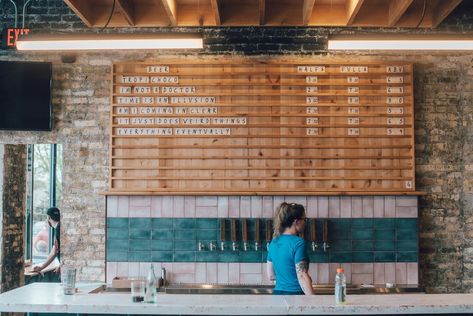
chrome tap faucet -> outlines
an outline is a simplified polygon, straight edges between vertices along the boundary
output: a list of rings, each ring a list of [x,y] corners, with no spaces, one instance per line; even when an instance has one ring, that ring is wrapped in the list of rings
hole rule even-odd
[[[222,252],[225,251],[225,241],[221,241],[220,244],[220,249]]]
[[[259,251],[260,247],[260,243],[257,241],[256,240],[254,245],[255,251]]]
[[[312,241],[311,245],[313,253],[314,252],[317,250],[318,246],[316,242],[314,241]]]
[[[216,250],[217,247],[215,243],[213,242],[215,241],[210,241],[209,246],[209,250],[212,251]]]
[[[238,249],[237,244],[234,240],[232,243],[232,249],[233,251],[237,251]]]
[[[201,241],[199,241],[198,244],[198,251],[202,251],[205,250],[205,246],[203,242]]]
[[[247,241],[244,241],[243,244],[243,251],[248,251],[248,245]]]
[[[323,251],[326,252],[329,247],[330,249],[330,246],[328,242],[323,242],[322,248],[323,246]]]

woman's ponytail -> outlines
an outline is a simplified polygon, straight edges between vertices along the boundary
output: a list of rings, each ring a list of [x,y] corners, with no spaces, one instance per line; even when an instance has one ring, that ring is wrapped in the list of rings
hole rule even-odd
[[[303,206],[299,204],[294,203],[290,203],[282,202],[278,207],[276,211],[275,217],[273,221],[273,238],[275,238],[282,234],[286,228],[291,227],[294,221],[303,217],[305,212],[305,210]]]

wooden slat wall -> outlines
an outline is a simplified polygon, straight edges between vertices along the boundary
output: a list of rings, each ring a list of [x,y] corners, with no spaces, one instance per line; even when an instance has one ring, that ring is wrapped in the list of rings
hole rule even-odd
[[[163,60],[147,63],[117,63],[113,65],[111,156],[110,192],[154,194],[314,194],[336,192],[340,194],[362,192],[411,193],[415,191],[414,167],[413,102],[412,64],[390,63],[337,63],[310,61],[254,61],[205,59],[198,61]]]

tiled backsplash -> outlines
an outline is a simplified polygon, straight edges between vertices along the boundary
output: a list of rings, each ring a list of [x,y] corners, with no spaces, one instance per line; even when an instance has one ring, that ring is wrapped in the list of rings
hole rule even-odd
[[[270,284],[265,275],[265,222],[260,222],[262,249],[258,251],[253,250],[254,219],[264,220],[273,218],[276,207],[283,201],[299,203],[306,207],[307,217],[317,219],[318,248],[314,253],[308,240],[308,251],[311,263],[310,270],[314,283],[332,283],[337,266],[343,266],[346,271],[348,282],[353,284],[372,283],[378,284],[391,283],[416,285],[418,281],[418,262],[417,196],[409,196],[261,196],[107,196],[107,282],[117,275],[122,277],[144,275],[151,263],[157,268],[166,267],[171,282],[184,283],[203,283]],[[240,222],[244,218],[248,219],[250,249],[246,251],[232,251],[228,228],[231,218]],[[209,251],[209,241],[214,241],[218,248],[220,241],[219,223],[221,219],[226,219],[226,251]],[[322,226],[323,219],[329,219],[329,239],[330,247],[326,253],[321,250]],[[206,248],[202,251],[198,251],[199,240]],[[306,233],[306,240],[310,239],[310,232]]]

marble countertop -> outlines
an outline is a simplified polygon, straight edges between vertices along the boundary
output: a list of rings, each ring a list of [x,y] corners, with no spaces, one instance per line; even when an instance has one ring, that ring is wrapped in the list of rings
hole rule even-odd
[[[165,314],[169,315],[178,314],[201,315],[302,315],[325,314],[330,315],[357,314],[424,314],[473,313],[473,294],[425,294],[351,295],[347,297],[347,304],[342,306],[335,306],[333,295],[301,296],[249,295],[208,295],[158,294],[158,300],[157,304],[139,303],[132,303],[130,293],[106,293],[90,294],[89,292],[100,284],[79,284],[76,295],[64,295],[62,285],[55,283],[34,283],[23,287],[0,294],[0,312],[27,312],[103,314]]]

